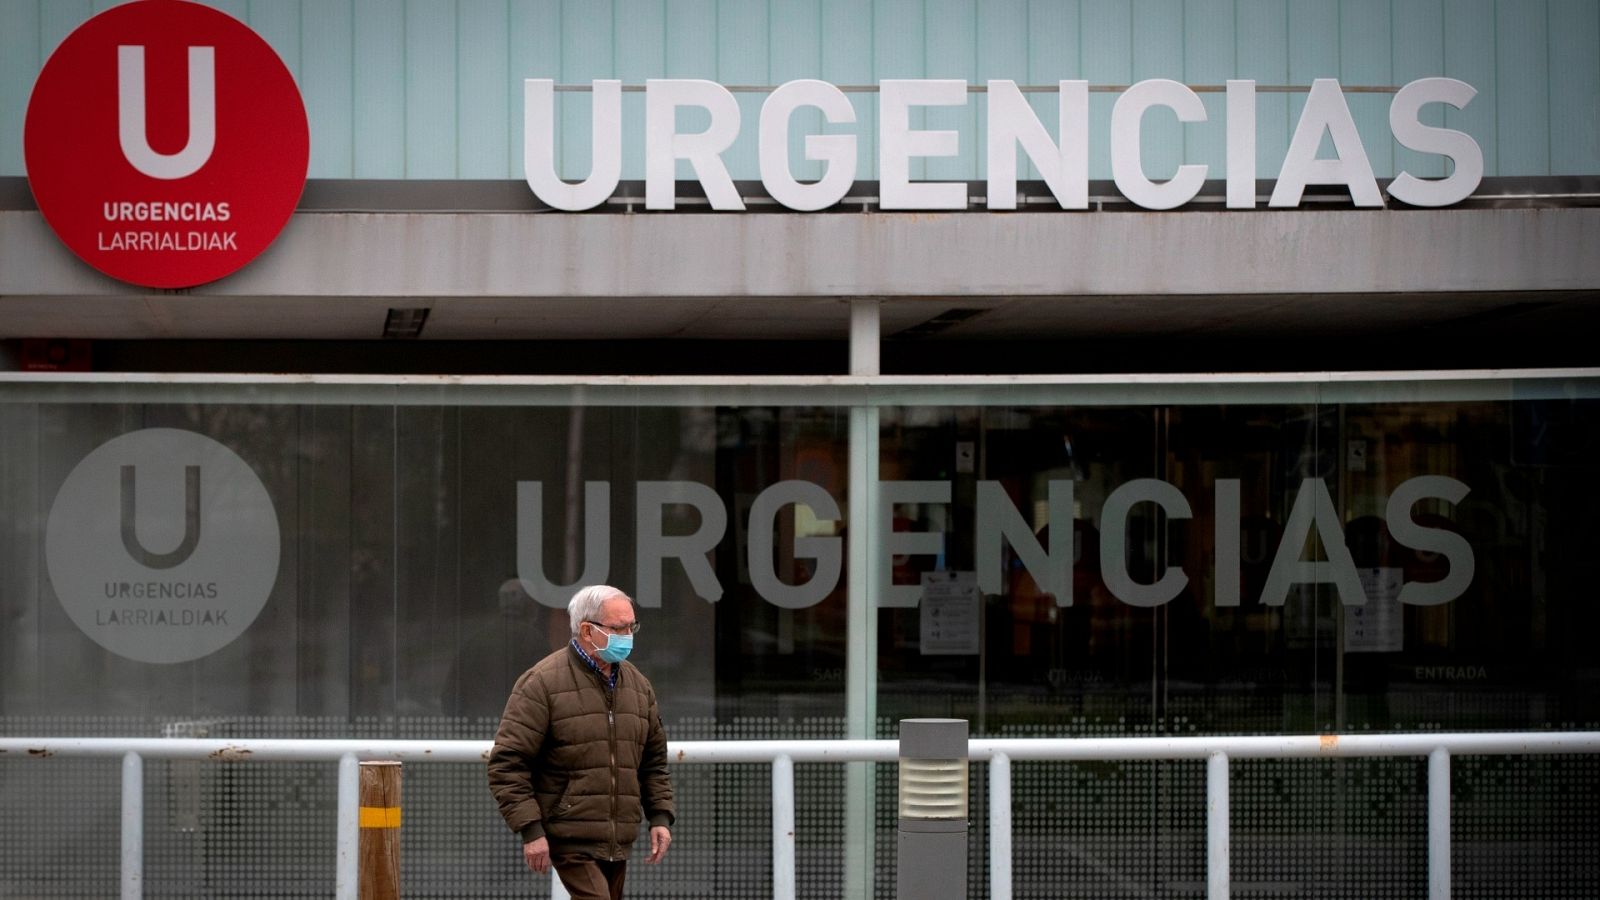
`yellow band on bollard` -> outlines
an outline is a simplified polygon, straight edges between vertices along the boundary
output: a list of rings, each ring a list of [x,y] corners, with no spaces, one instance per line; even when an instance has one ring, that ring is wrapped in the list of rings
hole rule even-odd
[[[365,829],[397,828],[401,827],[401,807],[372,807],[362,806],[359,811],[359,827]]]

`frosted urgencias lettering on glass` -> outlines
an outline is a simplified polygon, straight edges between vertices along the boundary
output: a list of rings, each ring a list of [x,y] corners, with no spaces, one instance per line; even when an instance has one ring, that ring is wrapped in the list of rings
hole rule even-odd
[[[121,469],[121,505],[120,527],[123,547],[134,560],[150,569],[169,569],[181,564],[191,556],[200,539],[201,525],[201,475],[199,466],[185,466],[184,512],[184,534],[176,549],[162,553],[152,551],[144,546],[138,535],[137,469],[132,465],[123,465]]]
[[[687,481],[650,481],[635,485],[635,601],[648,608],[662,605],[662,570],[670,559],[682,567],[696,596],[715,603],[724,591],[707,556],[724,540],[730,513],[710,485]],[[837,589],[842,572],[843,538],[837,535],[797,534],[792,548],[794,557],[815,560],[814,573],[801,585],[779,579],[773,560],[779,517],[792,507],[805,507],[817,523],[839,523],[840,503],[820,485],[792,479],[768,486],[751,503],[744,560],[758,595],[776,606],[793,609],[811,607]],[[1295,584],[1331,584],[1345,606],[1360,606],[1368,602],[1332,496],[1323,478],[1306,478],[1293,496],[1264,586],[1254,602],[1268,606],[1284,605]],[[1042,541],[997,481],[978,482],[973,526],[978,587],[989,595],[1003,592],[1002,555],[1009,544],[1023,568],[1062,607],[1073,606],[1072,574],[1075,562],[1071,527],[1050,528]],[[1192,503],[1175,484],[1146,477],[1121,484],[1107,496],[1100,511],[1100,570],[1109,593],[1130,607],[1155,608],[1173,601],[1189,584],[1191,574],[1173,565],[1147,583],[1135,578],[1128,565],[1127,525],[1141,504],[1154,504],[1168,521],[1194,519]],[[1472,583],[1476,563],[1471,543],[1454,531],[1418,524],[1412,510],[1422,500],[1458,505],[1470,491],[1466,484],[1447,476],[1425,475],[1402,482],[1388,499],[1385,512],[1389,532],[1398,546],[1439,555],[1448,563],[1448,573],[1437,581],[1405,583],[1398,598],[1408,605],[1440,605],[1460,597]],[[552,562],[544,559],[542,484],[517,482],[518,574],[529,593],[546,606],[563,607],[576,584],[607,580],[611,570],[610,485],[589,481],[585,486],[583,575],[570,585],[554,584],[545,573]],[[894,514],[904,507],[950,505],[953,487],[949,481],[880,481],[874,524],[882,554],[873,599],[879,607],[916,607],[922,594],[919,585],[892,585],[891,556],[939,557],[946,549],[945,532],[893,530]],[[1239,479],[1215,480],[1212,522],[1174,526],[1213,528],[1212,603],[1225,607],[1241,606],[1240,537],[1242,522]],[[1050,523],[1072,519],[1074,482],[1062,479],[1048,483],[1046,504]],[[691,508],[699,521],[690,533],[668,533],[667,519]],[[1323,552],[1320,561],[1302,558],[1313,533]]]
[[[186,663],[216,652],[242,636],[268,603],[277,580],[281,546],[280,523],[265,484],[249,463],[229,447],[205,435],[173,428],[148,428],[115,437],[90,451],[69,471],[52,502],[45,527],[44,555],[52,591],[67,615],[86,636],[113,653],[143,663]]]

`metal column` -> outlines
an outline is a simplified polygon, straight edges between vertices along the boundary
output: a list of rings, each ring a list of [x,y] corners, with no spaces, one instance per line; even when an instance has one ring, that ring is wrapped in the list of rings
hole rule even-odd
[[[873,594],[882,547],[874,526],[878,477],[879,415],[876,406],[863,405],[850,408],[847,575],[847,739],[875,738],[877,617]],[[873,896],[876,784],[872,762],[847,763],[846,860],[843,896],[848,900],[867,900]],[[879,302],[873,299],[852,300],[850,312],[850,342],[851,376],[879,375]]]

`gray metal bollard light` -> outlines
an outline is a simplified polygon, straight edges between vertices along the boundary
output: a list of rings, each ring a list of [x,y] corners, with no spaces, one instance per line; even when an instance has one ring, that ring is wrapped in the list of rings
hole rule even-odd
[[[968,816],[968,721],[959,719],[905,719],[900,721],[899,754],[899,802],[897,872],[897,897],[901,900],[962,900],[967,896]]]

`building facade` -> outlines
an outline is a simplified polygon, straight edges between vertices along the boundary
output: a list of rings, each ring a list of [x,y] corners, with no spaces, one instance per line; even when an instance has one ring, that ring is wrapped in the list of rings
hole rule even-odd
[[[106,234],[148,233],[155,195],[105,193],[94,246],[74,244],[51,192],[63,148],[38,136],[81,115],[42,105],[56,60],[109,4],[0,3],[0,500],[0,733],[11,735],[489,738],[515,675],[567,638],[564,602],[575,584],[609,581],[640,602],[637,661],[655,681],[673,739],[892,737],[901,717],[960,716],[978,737],[1600,729],[1592,589],[1600,496],[1600,373],[1591,341],[1600,310],[1600,8],[1591,2],[1301,2],[1297,0],[744,2],[262,1],[215,4],[274,50],[306,111],[305,185],[262,250],[211,281],[160,283],[118,267],[160,248],[112,247]],[[1241,762],[1234,773],[1233,887],[1264,896],[1415,897],[1426,890],[1426,794],[1420,760]],[[1201,896],[1205,890],[1205,774],[1198,763],[1019,764],[1015,771],[1015,897]],[[147,890],[158,896],[324,895],[334,866],[331,767],[172,764],[149,769]],[[1594,758],[1457,759],[1454,884],[1460,897],[1588,897],[1600,892]],[[114,894],[117,854],[81,854],[117,840],[116,765],[0,762],[0,896]],[[478,771],[439,765],[408,769],[403,854],[407,891],[438,896],[545,896],[498,820]],[[678,768],[681,820],[669,862],[629,874],[640,896],[762,896],[771,886],[766,771],[735,765]],[[865,765],[797,769],[800,896],[882,897],[894,885],[894,771]],[[182,113],[183,59],[148,37],[146,167],[177,164],[200,133]],[[213,157],[240,152],[239,123],[266,115],[268,83],[236,80],[217,46]],[[102,74],[73,70],[61,81],[118,116],[128,32],[106,27]],[[984,896],[983,776],[973,770],[972,897]],[[797,80],[811,105],[775,106]],[[220,197],[256,174],[209,182]]]

